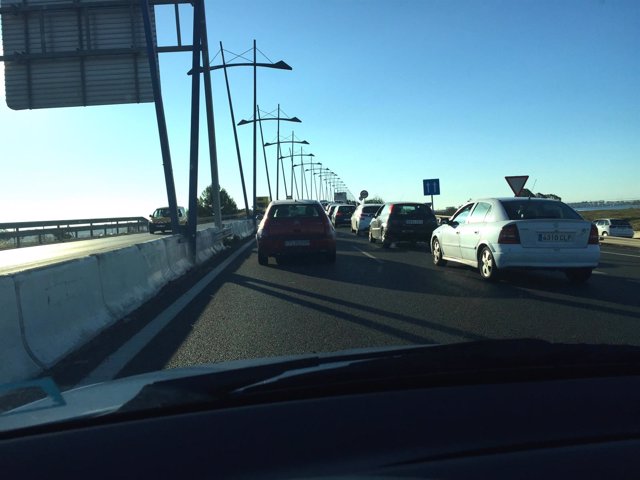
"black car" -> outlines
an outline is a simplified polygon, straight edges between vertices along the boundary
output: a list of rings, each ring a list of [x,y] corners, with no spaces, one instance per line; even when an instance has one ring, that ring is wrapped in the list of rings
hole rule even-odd
[[[380,239],[383,247],[388,247],[395,242],[425,242],[429,243],[432,232],[437,226],[437,220],[429,206],[423,203],[407,202],[387,202],[379,209],[369,226],[369,241],[373,243]]]
[[[351,223],[351,218],[356,208],[354,205],[343,204],[336,206],[331,215],[331,220],[334,226],[337,227],[343,225],[347,225]]]

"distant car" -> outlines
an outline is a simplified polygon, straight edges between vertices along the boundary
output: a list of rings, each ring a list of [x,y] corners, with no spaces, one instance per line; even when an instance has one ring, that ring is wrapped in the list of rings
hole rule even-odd
[[[169,207],[162,207],[156,209],[149,217],[150,220],[148,228],[151,235],[158,231],[164,232],[171,229],[171,220]],[[184,207],[177,207],[179,225],[183,226],[187,224],[187,214]]]
[[[433,232],[431,242],[432,257],[435,265],[444,265],[448,260],[469,265],[478,269],[481,277],[487,280],[494,280],[501,270],[508,268],[529,268],[562,269],[572,282],[585,282],[598,264],[600,254],[599,239],[596,227],[563,202],[555,200],[531,198],[488,198],[468,202]]]
[[[335,227],[338,227],[343,225],[347,225],[351,222],[351,217],[356,208],[354,205],[340,204],[333,210],[330,219]]]
[[[628,220],[608,218],[597,219],[593,222],[596,226],[600,237],[612,236],[629,238],[633,238],[634,234],[633,228]]]
[[[351,218],[351,231],[357,235],[359,235],[363,231],[367,231],[372,218],[375,214],[383,205],[381,204],[360,204],[354,212]]]
[[[270,203],[265,214],[258,227],[256,237],[258,249],[258,261],[260,265],[268,265],[268,257],[279,257],[318,254],[323,255],[328,262],[336,262],[336,237],[335,230],[319,202],[310,200],[278,200]]]
[[[380,240],[383,247],[388,248],[393,242],[424,242],[429,243],[433,231],[437,226],[437,220],[430,207],[424,203],[410,202],[388,202],[381,207],[370,221],[368,240],[373,243]]]
[[[332,204],[328,204],[325,208],[325,211],[329,219],[331,219],[331,216],[333,212],[338,205],[339,204],[334,203],[330,203]]]

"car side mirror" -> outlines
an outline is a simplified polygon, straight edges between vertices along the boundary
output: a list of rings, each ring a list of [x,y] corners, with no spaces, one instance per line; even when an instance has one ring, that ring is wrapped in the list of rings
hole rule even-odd
[[[445,225],[449,224],[449,219],[444,218],[440,218],[442,219],[439,219],[439,224],[441,225]]]

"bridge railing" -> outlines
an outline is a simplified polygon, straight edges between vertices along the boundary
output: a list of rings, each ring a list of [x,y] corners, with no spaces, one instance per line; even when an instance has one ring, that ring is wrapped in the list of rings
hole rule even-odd
[[[15,248],[52,243],[57,243],[72,240],[137,233],[148,232],[148,220],[142,217],[118,217],[114,218],[39,221],[4,223],[0,223],[0,249]]]

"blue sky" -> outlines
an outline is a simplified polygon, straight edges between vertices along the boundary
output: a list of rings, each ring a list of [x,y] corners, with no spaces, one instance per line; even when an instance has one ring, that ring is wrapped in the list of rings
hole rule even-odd
[[[224,2],[207,0],[209,41],[213,56],[222,41],[226,50],[240,53],[251,48],[253,38],[272,61],[283,59],[294,68],[291,72],[264,69],[258,71],[258,103],[263,111],[273,111],[279,102],[287,115],[301,117],[302,124],[282,124],[281,136],[295,135],[312,143],[304,150],[338,174],[355,194],[364,189],[387,200],[423,200],[422,178],[440,178],[442,194],[434,199],[436,207],[456,206],[472,197],[511,195],[505,175],[530,175],[528,186],[538,192],[559,194],[565,201],[640,199],[640,2],[600,0],[564,1],[301,0],[291,1],[237,0]],[[167,201],[153,104],[19,111],[9,110],[1,93],[0,114],[2,186],[0,222],[71,218],[146,215]],[[189,144],[190,54],[162,54],[161,73],[179,204],[187,205]],[[212,72],[221,183],[242,207],[242,194],[222,71]],[[252,117],[252,69],[229,69],[236,119]],[[247,189],[251,195],[252,129],[249,125],[239,129]],[[167,44],[173,40],[171,9],[156,9],[160,42]],[[203,112],[199,180],[199,192],[210,182]],[[259,148],[258,195],[267,195],[263,156]],[[264,122],[265,141],[275,141],[275,122]],[[185,6],[183,38],[188,38],[191,8]],[[267,150],[273,184],[275,176],[275,149]]]

